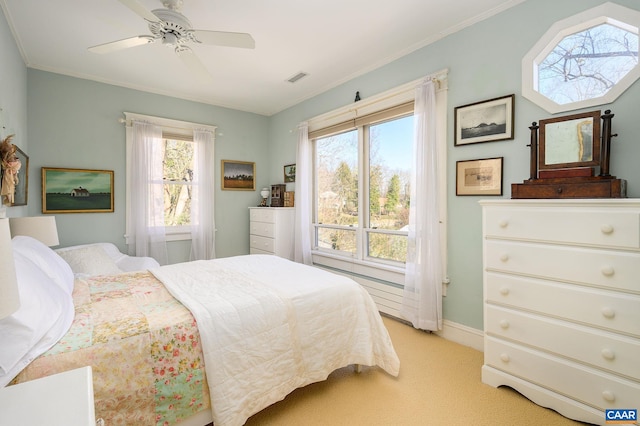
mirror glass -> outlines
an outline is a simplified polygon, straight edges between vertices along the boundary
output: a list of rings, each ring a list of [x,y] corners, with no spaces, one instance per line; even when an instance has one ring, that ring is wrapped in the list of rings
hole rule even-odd
[[[540,146],[539,169],[577,168],[576,167],[598,166],[600,158],[600,111],[591,112],[544,120],[540,120]]]

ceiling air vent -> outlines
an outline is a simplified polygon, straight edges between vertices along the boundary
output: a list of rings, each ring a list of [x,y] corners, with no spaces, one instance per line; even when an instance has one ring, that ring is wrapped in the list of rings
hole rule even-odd
[[[307,76],[308,76],[308,74],[304,72],[300,72],[296,74],[288,79],[287,81],[291,83],[294,83],[303,78]]]

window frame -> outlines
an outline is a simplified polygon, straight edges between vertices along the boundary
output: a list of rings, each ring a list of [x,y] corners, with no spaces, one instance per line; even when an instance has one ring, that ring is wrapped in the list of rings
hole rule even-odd
[[[312,144],[317,137],[315,132],[322,130],[328,135],[340,133],[354,127],[344,125],[349,120],[356,120],[361,117],[414,101],[416,88],[424,79],[423,77],[349,105],[328,112],[308,120],[309,138]],[[349,254],[345,256],[332,251],[315,249],[316,223],[316,187],[314,191],[311,208],[313,213],[311,226],[312,258],[315,265],[346,272],[356,276],[361,276],[401,288],[404,284],[405,265],[394,261],[387,261],[376,258],[367,258],[359,259]],[[439,152],[439,190],[441,225],[441,243],[443,250],[443,266],[446,271],[447,233],[447,171],[446,167],[447,139],[447,107],[446,96],[448,89],[447,76],[449,71],[445,69],[432,74],[430,78],[437,83],[437,95],[440,99],[437,113],[439,126],[438,134]],[[369,188],[362,188],[362,179],[359,179],[359,192]],[[363,215],[363,209],[359,209],[359,215]],[[358,241],[363,246],[367,241]],[[315,165],[315,146],[313,152]],[[362,223],[361,217],[358,223]],[[360,175],[364,172],[359,170]]]
[[[640,32],[640,11],[631,9],[609,2],[599,6],[574,15],[566,19],[559,21],[552,25],[524,57],[522,61],[522,92],[523,96],[552,114],[586,108],[613,102],[640,77],[640,63],[611,88],[607,93],[602,96],[586,100],[564,104],[559,104],[548,98],[537,91],[538,81],[538,66],[556,46],[561,40],[570,35],[604,24],[610,24],[632,32]]]
[[[162,128],[162,135],[163,139],[171,139],[176,138],[193,142],[193,131],[200,129],[209,130],[215,134],[216,126],[141,114],[129,112],[124,112],[125,119],[123,121],[125,125],[126,133],[126,159],[125,170],[129,170],[130,163],[132,156],[132,136],[131,121],[146,121]],[[166,241],[182,241],[191,240],[191,225],[179,225],[177,226],[165,226]],[[131,203],[131,186],[130,177],[127,173],[126,180],[126,193],[125,197],[126,211],[126,231],[125,236],[126,244],[131,244],[130,238],[129,225],[131,221],[130,207]]]

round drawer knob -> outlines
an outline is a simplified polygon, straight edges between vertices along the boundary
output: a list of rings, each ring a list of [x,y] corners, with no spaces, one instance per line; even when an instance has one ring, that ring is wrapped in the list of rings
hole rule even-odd
[[[615,311],[610,307],[603,307],[601,310],[602,315],[606,318],[611,319],[613,319],[615,316]]]
[[[509,223],[507,219],[502,219],[501,221],[500,219],[499,225],[501,228],[505,228],[507,227]]]
[[[504,353],[503,352],[500,356],[500,358],[503,362],[508,363],[510,360],[510,356],[508,354]]]
[[[505,330],[509,328],[510,325],[508,321],[503,319],[499,323],[500,327]]]
[[[610,277],[614,275],[614,268],[611,266],[605,266],[601,268],[601,273],[605,276]]]
[[[606,390],[602,392],[602,394],[603,398],[608,402],[614,402],[615,400],[615,396],[613,392],[609,390]]]
[[[509,259],[509,255],[506,253],[504,253],[500,255],[500,260],[503,262],[507,262]]]
[[[506,287],[501,287],[499,291],[501,295],[506,296],[509,294],[510,290],[509,288],[505,286]]]
[[[604,234],[608,234],[606,235],[613,233],[614,227],[608,224],[605,224],[601,226],[601,232]]]
[[[612,349],[607,348],[603,348],[605,349],[602,349],[601,353],[603,357],[604,358],[608,360],[614,360],[615,358],[615,354]]]

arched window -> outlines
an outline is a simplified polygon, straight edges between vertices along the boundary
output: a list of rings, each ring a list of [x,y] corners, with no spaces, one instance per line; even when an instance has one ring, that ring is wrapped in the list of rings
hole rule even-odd
[[[606,3],[600,6],[555,23],[526,55],[522,61],[523,77],[522,90],[524,96],[551,113],[563,112],[612,102],[640,77],[640,69],[638,58],[640,12],[611,3]]]

